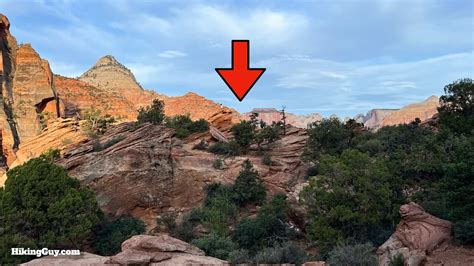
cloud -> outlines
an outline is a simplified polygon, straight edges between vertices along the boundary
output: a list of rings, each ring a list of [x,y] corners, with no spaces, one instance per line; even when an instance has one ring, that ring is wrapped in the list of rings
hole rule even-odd
[[[187,54],[183,52],[171,50],[167,50],[167,51],[162,52],[158,54],[159,57],[168,58],[172,58],[183,57],[187,56]]]

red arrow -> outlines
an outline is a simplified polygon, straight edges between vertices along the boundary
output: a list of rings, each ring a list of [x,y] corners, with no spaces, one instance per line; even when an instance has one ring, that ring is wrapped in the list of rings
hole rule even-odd
[[[249,68],[249,40],[232,40],[232,68],[217,68],[215,69],[220,76],[238,99],[241,102],[247,94],[257,81],[266,69],[264,68]]]

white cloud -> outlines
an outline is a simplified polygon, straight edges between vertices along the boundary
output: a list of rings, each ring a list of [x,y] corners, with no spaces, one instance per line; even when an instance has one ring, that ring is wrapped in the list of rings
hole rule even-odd
[[[172,50],[169,50],[162,52],[157,55],[164,58],[172,58],[183,57],[187,56],[187,54],[183,52]]]

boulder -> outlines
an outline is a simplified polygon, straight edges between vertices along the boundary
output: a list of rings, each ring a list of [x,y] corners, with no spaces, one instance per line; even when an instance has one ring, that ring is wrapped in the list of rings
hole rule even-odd
[[[77,256],[58,256],[56,257],[52,256],[48,256],[32,260],[20,265],[29,266],[57,266],[66,265],[89,266],[101,266],[105,264],[109,259],[108,257],[105,257],[86,252],[81,252],[81,255]]]
[[[390,258],[400,253],[405,259],[407,265],[411,266],[420,265],[425,260],[427,255],[444,243],[449,243],[451,239],[452,227],[450,222],[436,217],[424,211],[422,207],[415,203],[411,202],[400,207],[401,220],[392,236],[381,246],[377,250],[380,265],[389,265]]]

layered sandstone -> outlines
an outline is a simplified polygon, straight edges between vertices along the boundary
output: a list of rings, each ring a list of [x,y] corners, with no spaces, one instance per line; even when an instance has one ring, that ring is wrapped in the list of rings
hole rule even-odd
[[[106,213],[117,216],[129,214],[143,219],[149,226],[153,226],[157,214],[167,212],[182,213],[200,205],[204,195],[203,188],[209,183],[232,183],[237,176],[245,159],[250,159],[270,193],[289,193],[294,189],[294,185],[304,179],[307,167],[299,158],[307,138],[305,130],[289,127],[286,135],[269,147],[273,162],[270,166],[263,164],[261,155],[252,154],[224,159],[224,167],[220,170],[214,169],[213,162],[221,156],[193,149],[196,138],[192,136],[184,140],[175,138],[173,130],[165,127],[145,124],[137,128],[133,123],[124,123],[110,128],[99,140],[102,144],[114,139],[119,141],[115,144],[101,151],[94,150],[92,141],[87,141],[66,150],[63,158],[58,162],[66,168],[72,176],[80,180],[82,184],[93,189],[96,194],[100,206]],[[199,136],[213,142],[212,136],[207,133]]]
[[[413,121],[418,117],[422,122],[431,118],[437,113],[437,109],[439,106],[439,98],[435,96],[431,96],[424,101],[420,103],[416,103],[408,105],[395,112],[392,113],[384,118],[380,124],[381,127],[386,126],[402,124],[407,124]]]
[[[388,240],[383,245],[378,248],[377,253],[379,256],[379,264],[383,266],[389,265],[390,258],[399,254],[403,256],[405,261],[405,265],[413,266],[420,265],[472,265],[474,262],[474,250],[465,248],[456,247],[451,243],[452,235],[452,226],[450,222],[431,215],[424,211],[422,207],[415,203],[411,203],[400,206],[400,212],[401,220],[397,226],[396,230]]]

